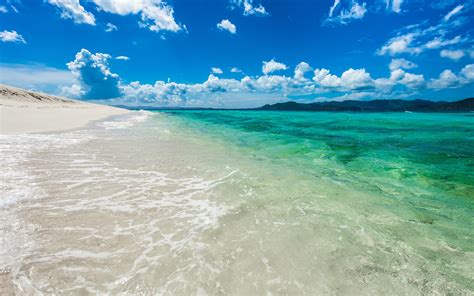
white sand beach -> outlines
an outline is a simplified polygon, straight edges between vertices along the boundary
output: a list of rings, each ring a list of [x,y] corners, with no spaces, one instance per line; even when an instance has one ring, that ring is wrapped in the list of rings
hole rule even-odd
[[[76,129],[85,126],[91,122],[109,117],[128,113],[128,110],[102,105],[83,102],[50,95],[25,90],[0,84],[0,135],[10,135],[36,133],[55,132]],[[0,270],[0,295],[14,295],[13,287],[10,279],[9,270]]]
[[[124,114],[131,111],[123,109],[73,100],[55,96],[29,91],[0,84],[0,134],[11,134],[34,133],[61,131],[75,129],[84,126],[93,121],[99,120],[111,116]]]

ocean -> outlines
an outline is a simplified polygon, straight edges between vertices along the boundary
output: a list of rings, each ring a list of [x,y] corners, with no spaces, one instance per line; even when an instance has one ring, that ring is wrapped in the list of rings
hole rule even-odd
[[[246,111],[169,111],[141,112],[96,123],[84,129],[64,133],[1,136],[3,197],[0,201],[0,270],[12,278],[18,293],[79,294],[249,295],[366,295],[383,294],[416,295],[437,294],[470,295],[474,294],[474,113],[353,113]]]

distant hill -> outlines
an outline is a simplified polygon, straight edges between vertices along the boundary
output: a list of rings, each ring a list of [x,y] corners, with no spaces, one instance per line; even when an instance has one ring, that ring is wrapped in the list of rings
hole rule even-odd
[[[283,103],[278,103],[270,105],[268,104],[252,110],[270,110],[293,111],[343,111],[366,112],[401,112],[406,111],[429,112],[465,112],[474,111],[474,98],[468,98],[459,101],[449,102],[441,101],[437,102],[426,100],[382,100],[360,101],[349,100],[338,102],[326,101],[328,102],[303,103],[299,103],[291,101]]]

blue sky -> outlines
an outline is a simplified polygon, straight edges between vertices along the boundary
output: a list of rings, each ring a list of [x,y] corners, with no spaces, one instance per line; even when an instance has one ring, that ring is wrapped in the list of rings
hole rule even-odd
[[[474,0],[448,0],[431,1],[417,0],[141,0],[137,1],[85,0],[1,0],[0,5],[0,82],[7,84],[69,97],[114,104],[171,106],[249,107],[290,100],[305,102],[325,100],[411,99],[456,100],[474,95]]]

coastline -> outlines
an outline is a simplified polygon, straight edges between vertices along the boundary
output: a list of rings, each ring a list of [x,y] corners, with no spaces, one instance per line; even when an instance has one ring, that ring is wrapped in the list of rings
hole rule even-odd
[[[105,119],[111,117],[130,113],[131,111],[124,109],[63,98],[40,93],[32,92],[0,84],[0,135],[14,135],[40,133],[51,133],[62,132],[85,127],[93,122]],[[14,295],[15,291],[9,269],[3,270],[0,269],[0,295]]]
[[[83,127],[94,121],[117,115],[123,115],[132,112],[128,110],[114,107],[67,99],[44,94],[31,92],[3,85],[0,85],[0,134],[7,135],[54,132],[64,131]]]

